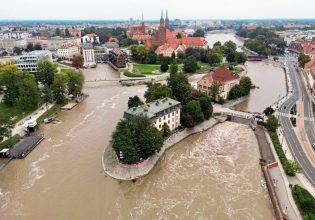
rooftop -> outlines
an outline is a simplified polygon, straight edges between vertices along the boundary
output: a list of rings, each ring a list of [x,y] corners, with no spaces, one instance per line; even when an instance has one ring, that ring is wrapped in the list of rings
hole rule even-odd
[[[141,106],[128,109],[128,110],[124,112],[127,113],[129,115],[137,116],[141,115],[145,115],[146,116],[150,119],[156,116],[156,114],[163,111],[168,109],[172,107],[179,106],[180,104],[181,103],[177,101],[170,98],[162,98],[160,99],[159,99]]]

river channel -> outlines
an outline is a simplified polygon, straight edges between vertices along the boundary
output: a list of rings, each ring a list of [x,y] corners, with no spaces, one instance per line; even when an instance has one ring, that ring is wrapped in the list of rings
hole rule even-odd
[[[146,86],[123,87],[113,81],[98,81],[87,83],[84,90],[91,95],[82,103],[69,112],[60,112],[59,117],[60,122],[48,125],[42,125],[38,132],[44,134],[45,139],[36,149],[23,160],[14,160],[0,172],[0,219],[20,219],[32,220],[43,219],[47,220],[90,219],[218,219],[222,220],[243,219],[273,219],[272,208],[258,163],[259,155],[256,138],[252,131],[246,126],[228,122],[220,124],[204,133],[191,136],[170,149],[148,176],[141,178],[135,182],[123,182],[115,180],[105,175],[102,167],[101,158],[117,122],[122,118],[129,97],[136,95],[143,96]],[[106,65],[100,65],[95,69],[85,70],[86,78],[92,81],[101,79],[102,73],[106,79],[114,79],[119,76]]]

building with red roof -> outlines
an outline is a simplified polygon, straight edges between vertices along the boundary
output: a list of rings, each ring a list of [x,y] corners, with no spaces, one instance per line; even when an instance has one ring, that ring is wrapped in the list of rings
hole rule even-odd
[[[231,88],[239,83],[240,79],[237,75],[233,74],[229,69],[222,67],[212,72],[210,72],[197,82],[197,90],[201,92],[203,92],[209,95],[210,95],[210,91],[211,87],[215,84],[219,85],[219,96],[224,98],[225,99],[226,99]]]
[[[312,60],[315,59],[315,43],[310,41],[293,41],[295,42],[291,42],[288,47],[289,51],[295,52],[296,53],[308,55]]]

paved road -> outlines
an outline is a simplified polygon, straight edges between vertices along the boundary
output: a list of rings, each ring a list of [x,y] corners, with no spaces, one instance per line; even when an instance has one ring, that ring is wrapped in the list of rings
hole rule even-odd
[[[295,61],[292,59],[287,59],[286,64],[289,70],[288,73],[290,76],[292,82],[293,95],[280,106],[280,110],[283,114],[279,114],[280,123],[283,129],[285,138],[286,138],[289,147],[295,159],[300,165],[303,169],[306,176],[313,185],[315,185],[315,170],[311,163],[308,159],[294,131],[289,117],[286,117],[284,114],[289,114],[292,107],[302,97],[304,108],[304,116],[308,118],[312,118],[313,117],[311,101],[304,84],[302,80],[302,76],[297,70],[295,66]],[[315,143],[315,137],[313,127],[313,122],[309,120],[304,120],[306,132],[307,130],[307,135],[311,143]]]

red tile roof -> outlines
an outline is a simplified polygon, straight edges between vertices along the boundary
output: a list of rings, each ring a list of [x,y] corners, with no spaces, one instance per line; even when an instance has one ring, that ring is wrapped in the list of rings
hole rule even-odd
[[[309,62],[305,64],[305,69],[311,69],[315,68],[315,60],[313,60],[309,61]]]
[[[211,81],[217,82],[223,84],[226,82],[235,80],[239,78],[238,76],[233,74],[231,71],[226,68],[222,67],[222,68],[216,70],[216,71],[208,73],[208,74],[203,77],[208,78],[210,78],[210,82]]]

